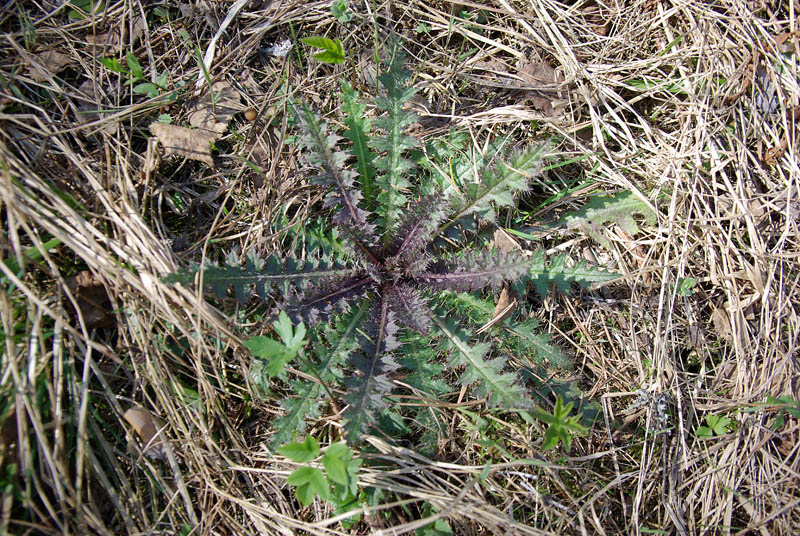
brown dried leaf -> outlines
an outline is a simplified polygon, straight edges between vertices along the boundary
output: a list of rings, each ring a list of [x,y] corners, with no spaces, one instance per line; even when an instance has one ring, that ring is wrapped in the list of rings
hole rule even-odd
[[[108,32],[92,35],[85,36],[84,39],[88,44],[91,51],[95,56],[107,56],[116,54],[123,49],[123,44],[129,43],[133,47],[144,34],[144,22],[142,17],[138,16],[133,19],[133,26],[128,39],[128,24],[122,24],[115,27]]]
[[[34,81],[41,82],[48,80],[48,75],[55,76],[74,61],[71,56],[55,50],[45,50],[35,55],[35,62],[28,67],[30,76]]]
[[[92,272],[85,270],[66,281],[66,285],[76,298],[80,313],[87,328],[93,329],[98,328],[112,328],[116,326],[116,319],[111,312],[112,305],[104,284],[96,278]]]
[[[718,336],[729,343],[733,343],[733,335],[731,322],[728,314],[724,307],[714,308],[711,317],[714,329]]]
[[[517,296],[507,283],[503,287],[499,297],[498,297],[494,311],[493,311],[491,320],[479,328],[475,333],[476,335],[484,332],[494,326],[502,322],[512,314],[518,304]]]
[[[196,129],[191,129],[179,126],[155,122],[149,126],[151,132],[157,137],[159,142],[165,149],[165,156],[175,154],[206,163],[211,167],[215,167],[211,152],[211,143],[220,137],[216,132]]]
[[[217,137],[221,136],[225,131],[229,122],[235,114],[243,109],[241,102],[241,94],[224,81],[213,83],[212,90],[215,100],[212,100],[212,93],[207,93],[189,115],[189,123],[194,127],[216,133]]]
[[[109,112],[104,113],[98,111],[98,105],[90,102],[84,102],[78,108],[76,115],[77,122],[80,124],[92,123],[105,117],[113,114]],[[96,102],[103,102],[102,90],[96,85],[96,80],[92,78],[86,80],[79,86],[78,90],[86,96],[89,101]],[[103,125],[102,130],[111,136],[116,133],[118,121],[108,121]]]
[[[517,241],[508,233],[499,227],[493,234],[493,240],[496,247],[503,253],[508,253],[511,251],[522,249]]]
[[[153,459],[164,460],[166,456],[164,447],[164,443],[161,438],[159,432],[164,426],[162,422],[151,414],[148,410],[139,406],[134,406],[127,410],[123,417],[132,427],[140,439],[143,444],[143,450],[144,454]]]
[[[533,61],[529,60],[522,63],[519,68],[518,76],[523,83],[534,86],[550,86],[542,89],[557,89],[558,85],[563,81],[563,77],[559,75],[557,71],[545,61],[537,60]]]
[[[527,88],[526,99],[537,109],[549,117],[560,115],[564,111],[565,101],[560,98],[559,91],[560,84],[564,81],[564,77],[545,61],[537,60],[529,60],[520,65],[518,75],[523,84],[534,88]]]

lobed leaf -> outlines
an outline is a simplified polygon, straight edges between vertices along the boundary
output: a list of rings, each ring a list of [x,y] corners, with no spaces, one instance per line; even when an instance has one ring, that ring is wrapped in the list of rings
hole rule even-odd
[[[459,333],[457,329],[436,316],[432,316],[432,320],[444,337],[445,349],[451,353],[451,358],[448,362],[448,368],[455,369],[463,366],[464,370],[460,375],[460,384],[465,385],[477,384],[475,394],[480,397],[486,397],[489,405],[500,406],[507,408],[525,408],[531,405],[524,388],[520,384],[515,374],[502,372],[503,364],[502,359],[497,358],[486,361],[485,357],[490,346],[489,342],[471,346],[467,342],[467,337]]]
[[[601,235],[600,230],[612,223],[616,223],[628,234],[633,235],[639,232],[639,228],[633,216],[638,215],[644,218],[645,222],[651,225],[655,223],[656,214],[647,203],[639,199],[631,191],[625,191],[613,196],[594,196],[578,211],[565,215],[557,225],[566,227],[570,231],[586,233],[606,247],[610,247],[609,241]]]
[[[367,305],[362,305],[351,314],[346,316],[331,326],[325,326],[320,329],[314,339],[315,354],[320,357],[320,362],[314,369],[305,371],[318,379],[320,383],[305,381],[294,382],[292,386],[296,396],[288,398],[281,404],[286,414],[276,418],[272,424],[276,430],[270,442],[273,447],[283,444],[292,439],[295,433],[301,433],[305,430],[307,422],[320,416],[320,405],[327,393],[325,385],[336,382],[341,376],[340,367],[358,346],[356,331],[360,326],[367,312]]]
[[[482,182],[478,183],[473,182],[465,184],[463,196],[453,196],[451,201],[456,212],[454,217],[442,226],[439,232],[444,232],[455,223],[471,215],[476,214],[480,217],[489,221],[494,221],[496,216],[495,206],[512,206],[516,194],[527,191],[529,187],[528,183],[531,178],[540,174],[545,155],[550,149],[550,144],[544,143],[531,146],[512,155],[510,159],[499,163],[493,168],[485,168],[483,173]]]
[[[403,156],[406,151],[418,145],[418,140],[403,133],[405,128],[416,122],[417,116],[412,112],[404,109],[405,103],[411,99],[416,91],[413,87],[406,87],[405,82],[411,74],[402,67],[405,55],[400,43],[394,42],[390,51],[389,70],[378,78],[386,91],[386,95],[376,98],[376,104],[386,114],[374,120],[374,126],[387,134],[371,139],[370,146],[375,150],[384,154],[374,160],[374,167],[383,172],[375,179],[378,189],[376,210],[381,228],[381,234],[388,237],[397,230],[406,202],[406,191],[411,185],[405,174],[415,166],[412,162]]]
[[[513,281],[527,273],[530,268],[530,260],[515,251],[505,253],[498,251],[470,251],[464,255],[453,259],[448,262],[440,262],[434,265],[430,271],[420,274],[417,278],[420,284],[436,290],[474,291],[488,287],[495,289],[499,288],[505,280]]]
[[[520,281],[531,281],[539,295],[544,298],[548,294],[551,285],[555,285],[558,290],[565,293],[569,291],[570,283],[576,283],[585,288],[589,288],[594,284],[607,282],[618,278],[619,274],[588,266],[585,261],[576,262],[572,267],[568,267],[568,257],[564,255],[555,255],[547,262],[542,251],[536,251],[531,259],[531,265],[527,277]]]
[[[346,82],[342,83],[342,92],[344,120],[349,129],[343,135],[352,142],[351,153],[356,157],[356,168],[359,174],[361,190],[368,206],[373,206],[376,196],[374,184],[375,169],[372,164],[377,155],[368,149],[368,133],[371,127],[371,122],[365,115],[366,106],[358,100],[358,93]]]
[[[362,352],[352,354],[351,362],[356,370],[356,375],[344,381],[350,391],[346,397],[349,404],[348,409],[344,412],[345,426],[348,441],[352,443],[358,440],[376,420],[377,412],[387,406],[384,397],[392,388],[392,384],[387,375],[399,367],[390,352],[400,346],[396,338],[397,326],[394,320],[394,313],[391,311],[387,294],[383,293],[371,311],[367,332],[368,337],[362,337]]]

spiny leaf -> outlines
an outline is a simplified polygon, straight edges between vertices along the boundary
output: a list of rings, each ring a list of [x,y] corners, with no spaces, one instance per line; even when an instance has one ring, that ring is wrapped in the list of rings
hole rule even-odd
[[[449,208],[449,203],[439,194],[434,194],[424,197],[407,209],[402,219],[397,235],[399,237],[389,249],[390,256],[386,262],[396,265],[408,265],[423,252],[430,244],[438,229],[439,224],[445,217]]]
[[[363,304],[355,312],[339,320],[336,324],[324,327],[315,334],[314,347],[315,352],[321,360],[314,370],[304,370],[322,382],[331,384],[341,378],[340,368],[357,346],[356,330],[361,325],[369,307]],[[272,421],[276,431],[270,442],[273,448],[292,439],[294,434],[305,430],[307,422],[320,416],[319,406],[327,393],[323,384],[306,381],[299,381],[292,384],[296,396],[287,398],[281,405],[286,413]]]
[[[471,251],[464,255],[453,259],[448,262],[441,262],[434,265],[430,271],[420,274],[418,280],[423,284],[433,289],[443,289],[465,291],[472,291],[488,287],[496,289],[506,280],[513,281],[525,274],[530,269],[530,260],[515,252],[503,253],[499,251]]]
[[[424,334],[428,333],[430,326],[430,314],[426,305],[426,302],[419,290],[406,285],[395,285],[390,288],[387,293],[392,304],[392,309],[396,314],[399,323],[411,329]]]
[[[547,263],[543,251],[539,250],[533,254],[528,275],[536,290],[543,298],[547,296],[551,285],[555,284],[557,290],[565,293],[569,291],[570,283],[576,283],[585,288],[589,288],[593,284],[610,281],[620,277],[617,274],[589,266],[583,261],[578,262],[571,267],[567,266],[569,258],[565,255],[554,255]]]
[[[387,375],[399,367],[390,352],[400,345],[396,338],[397,326],[394,320],[394,314],[390,309],[387,293],[383,293],[380,300],[376,303],[370,316],[373,320],[368,327],[367,333],[369,337],[362,340],[363,353],[354,353],[351,360],[358,373],[345,381],[350,391],[346,398],[350,406],[344,414],[348,442],[355,442],[375,421],[377,412],[387,406],[383,396],[392,390],[392,384]]]
[[[372,163],[377,155],[368,149],[368,134],[371,126],[370,121],[365,115],[366,106],[358,100],[358,93],[347,82],[343,82],[342,89],[344,120],[349,129],[343,135],[353,142],[351,152],[356,158],[356,167],[358,171],[361,188],[367,206],[373,206],[375,199],[374,182],[375,170]]]
[[[480,397],[486,397],[490,405],[501,406],[507,408],[521,408],[528,407],[531,403],[525,391],[514,374],[502,372],[503,364],[502,359],[498,358],[486,361],[485,356],[490,346],[487,342],[472,346],[466,342],[466,337],[460,335],[455,327],[449,325],[439,317],[433,315],[432,320],[444,337],[445,348],[451,352],[451,358],[447,366],[452,369],[464,366],[464,371],[460,377],[460,384],[465,385],[471,385],[477,383],[476,395]]]
[[[375,167],[383,172],[376,179],[379,191],[377,198],[379,203],[376,210],[380,218],[381,231],[384,236],[390,236],[398,227],[401,215],[406,203],[405,191],[412,186],[405,174],[413,167],[413,163],[402,155],[419,143],[415,138],[403,134],[403,129],[417,121],[416,114],[404,109],[404,104],[412,98],[416,90],[403,84],[410,73],[403,68],[404,52],[399,43],[394,42],[390,54],[389,70],[378,78],[386,91],[386,95],[376,98],[376,105],[387,114],[374,120],[374,126],[386,132],[385,136],[373,138],[369,146],[385,155],[374,160]]]
[[[565,215],[557,225],[566,227],[570,231],[586,233],[606,247],[610,247],[609,241],[599,232],[611,223],[617,223],[628,235],[633,235],[639,232],[639,228],[633,216],[638,215],[643,217],[646,223],[650,225],[654,224],[656,215],[648,204],[638,198],[631,191],[626,191],[613,196],[594,196],[578,211]]]
[[[472,182],[465,184],[463,196],[454,196],[451,201],[456,212],[455,216],[441,227],[440,232],[444,232],[450,227],[464,218],[473,214],[490,221],[494,221],[496,215],[493,203],[499,206],[510,206],[513,202],[515,194],[529,190],[529,180],[540,173],[545,154],[550,150],[550,145],[545,143],[532,146],[518,152],[506,161],[499,163],[493,168],[488,168],[484,171],[482,182]]]
[[[363,272],[354,277],[350,277],[322,283],[311,288],[299,294],[298,298],[289,302],[288,307],[293,314],[307,318],[311,324],[325,320],[336,311],[347,311],[358,300],[364,297],[374,286],[374,279]]]
[[[165,277],[163,282],[170,283],[193,284],[198,273],[202,272],[204,286],[211,289],[218,298],[226,297],[228,288],[233,288],[235,297],[243,303],[252,292],[253,285],[257,295],[265,299],[269,296],[267,290],[270,284],[304,281],[327,280],[352,276],[358,273],[358,269],[323,260],[318,262],[312,260],[302,264],[291,258],[285,263],[274,254],[265,261],[250,255],[245,266],[240,266],[230,263],[222,266],[210,265],[181,270]]]
[[[349,154],[335,149],[340,138],[337,134],[328,134],[327,122],[320,120],[315,113],[304,104],[297,111],[297,116],[305,133],[301,138],[301,142],[307,149],[305,156],[307,162],[321,171],[313,179],[322,186],[332,186],[333,188],[326,198],[324,204],[326,208],[334,207],[340,210],[333,219],[336,224],[347,223],[362,230],[365,234],[372,234],[373,226],[366,221],[367,213],[358,207],[361,194],[355,187],[354,179],[358,172],[344,168]]]
[[[534,319],[526,319],[525,321],[505,328],[511,334],[516,335],[520,348],[526,350],[525,357],[535,363],[539,364],[546,360],[552,366],[563,368],[567,368],[571,365],[571,361],[558,347],[551,344],[550,341],[552,337],[549,333],[535,333],[534,331],[538,326],[538,320]]]

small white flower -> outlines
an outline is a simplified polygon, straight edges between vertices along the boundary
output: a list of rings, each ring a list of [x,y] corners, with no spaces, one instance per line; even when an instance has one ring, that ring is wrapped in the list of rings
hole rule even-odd
[[[263,52],[277,58],[282,58],[286,57],[291,50],[293,45],[291,40],[287,38],[268,47],[262,48]]]

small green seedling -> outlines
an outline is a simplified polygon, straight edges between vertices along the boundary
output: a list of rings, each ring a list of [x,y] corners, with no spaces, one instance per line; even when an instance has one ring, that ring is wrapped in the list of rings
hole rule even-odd
[[[720,436],[729,432],[732,428],[733,422],[730,418],[724,416],[708,415],[704,418],[707,426],[699,426],[696,432],[697,436],[703,438],[710,438],[714,436]]]
[[[314,48],[322,49],[322,52],[315,53],[313,57],[319,61],[331,64],[340,64],[344,62],[345,58],[345,53],[342,43],[339,39],[333,40],[319,36],[309,36],[301,39],[301,42]]]
[[[68,18],[72,20],[82,20],[92,15],[97,14],[103,11],[105,6],[103,0],[70,0],[69,5],[73,7],[68,12]]]
[[[286,480],[289,485],[295,486],[298,499],[305,507],[317,496],[332,503],[339,509],[346,512],[357,503],[358,494],[357,475],[362,460],[353,457],[353,453],[345,443],[341,442],[330,445],[321,460],[324,471],[316,467],[306,466],[295,469]],[[297,463],[307,463],[317,458],[320,452],[319,444],[312,436],[307,436],[303,442],[293,442],[278,448],[277,452]]]
[[[571,444],[571,432],[579,436],[585,435],[588,431],[584,426],[579,423],[580,416],[568,417],[573,407],[573,401],[565,405],[561,396],[558,396],[552,415],[536,408],[533,412],[535,417],[541,421],[549,425],[546,431],[542,447],[543,450],[548,450],[557,446],[559,441],[563,443],[565,451],[569,452]]]
[[[165,70],[158,76],[154,82],[147,82],[145,76],[144,71],[137,57],[129,51],[126,55],[126,60],[127,68],[116,58],[101,58],[97,61],[113,72],[126,75],[130,78],[125,83],[126,86],[135,84],[132,90],[134,94],[145,95],[150,98],[156,97],[168,89],[168,72]]]
[[[790,396],[787,395],[777,398],[770,395],[767,399],[767,404],[778,406],[778,414],[774,422],[771,427],[774,432],[783,428],[785,424],[785,414],[800,420],[800,403]]]
[[[266,387],[263,377],[265,371],[269,379],[279,376],[283,378],[285,366],[299,354],[307,342],[305,325],[301,322],[294,328],[286,312],[281,312],[277,321],[273,324],[275,331],[280,337],[281,341],[264,336],[256,336],[249,339],[243,344],[253,353],[254,359],[251,375],[256,383],[265,384],[261,387]]]
[[[696,278],[683,278],[678,280],[677,291],[678,296],[687,297],[692,295],[695,291],[695,287],[697,283]]]
[[[351,22],[353,18],[353,13],[348,9],[348,5],[347,0],[333,0],[330,7],[331,13],[340,23],[345,24]]]

